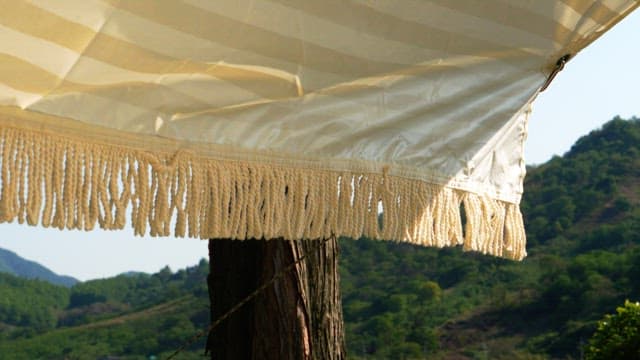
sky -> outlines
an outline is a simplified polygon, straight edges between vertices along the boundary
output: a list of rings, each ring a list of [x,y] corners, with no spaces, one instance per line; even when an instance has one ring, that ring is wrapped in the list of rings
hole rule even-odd
[[[554,155],[563,155],[579,137],[587,134],[618,115],[622,118],[640,117],[640,8],[623,20],[568,62],[563,70],[556,77],[548,89],[540,94],[533,104],[533,111],[529,121],[529,133],[525,148],[525,159],[528,164],[538,164],[546,162]]]
[[[553,156],[565,153],[578,138],[589,133],[617,115],[623,118],[640,117],[640,39],[640,10],[637,10],[570,61],[545,92],[541,93],[533,104],[533,112],[529,121],[529,133],[525,150],[526,163],[531,164],[542,164]],[[0,248],[8,249],[27,259],[37,262],[62,275],[69,275],[83,281],[114,276],[127,271],[156,272],[168,264],[173,271],[197,264],[200,259],[208,256],[207,241],[189,239],[134,237],[131,227],[121,231],[111,232],[99,230],[90,232],[66,231],[13,224],[0,224]]]

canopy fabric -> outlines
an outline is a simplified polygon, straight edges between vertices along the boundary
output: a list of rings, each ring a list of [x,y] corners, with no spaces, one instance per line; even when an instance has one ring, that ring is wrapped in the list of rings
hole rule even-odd
[[[525,257],[525,236],[519,206],[525,169],[522,153],[529,107],[561,56],[576,54],[640,4],[632,0],[510,0],[401,0],[322,0],[190,0],[170,1],[62,0],[0,1],[0,220],[72,229],[123,229],[129,216],[136,234],[244,239],[251,238],[317,239],[333,235],[387,239],[431,246],[463,245],[465,249],[516,259]]]

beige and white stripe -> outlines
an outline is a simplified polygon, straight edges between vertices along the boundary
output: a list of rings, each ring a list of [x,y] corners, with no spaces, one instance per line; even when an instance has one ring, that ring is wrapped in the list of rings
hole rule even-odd
[[[528,107],[561,55],[574,55],[640,5],[635,0],[482,0],[353,0],[218,0],[48,0],[16,1],[0,0],[0,146],[2,161],[0,219],[72,228],[123,227],[123,210],[132,206],[135,232],[168,235],[168,225],[175,221],[177,234],[204,237],[264,237],[311,238],[331,234],[385,238],[437,246],[465,243],[465,248],[515,258],[524,257],[524,237],[517,205],[521,197],[524,172],[522,153]],[[277,220],[279,212],[298,219],[290,225]],[[459,212],[462,205],[468,220],[462,232]],[[378,224],[378,207],[384,209],[384,224]],[[310,198],[322,204],[309,205]]]

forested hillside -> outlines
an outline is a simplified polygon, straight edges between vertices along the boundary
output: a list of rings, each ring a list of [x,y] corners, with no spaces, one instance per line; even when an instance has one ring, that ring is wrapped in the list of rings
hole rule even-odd
[[[514,262],[451,249],[431,249],[396,243],[366,240],[341,240],[341,277],[349,359],[520,359],[578,358],[603,314],[612,312],[626,300],[640,301],[640,127],[640,119],[614,119],[602,128],[580,139],[567,154],[528,171],[522,208],[528,232],[529,256],[522,262]],[[208,323],[208,304],[205,278],[209,265],[203,260],[198,266],[173,273],[168,268],[154,275],[123,276],[77,284],[69,289],[33,280],[24,280],[0,273],[0,359],[93,359],[113,355],[134,359],[147,359],[151,356],[164,357]],[[203,339],[178,359],[201,358]]]
[[[70,289],[36,280],[25,280],[6,274],[0,274],[0,353],[0,359],[101,359],[109,355],[127,359],[146,359],[153,356],[164,358],[178,348],[183,342],[208,325],[209,314],[206,280],[209,264],[203,260],[196,266],[175,272],[167,268],[153,275],[137,274],[79,283]],[[202,358],[203,340],[186,350],[179,359]]]
[[[626,299],[640,300],[640,141],[640,119],[614,119],[602,128],[580,139],[565,156],[555,158],[541,166],[529,169],[522,207],[528,233],[528,258],[519,263],[472,254],[464,254],[458,249],[421,249],[412,246],[362,240],[344,243],[342,261],[345,316],[347,320],[349,349],[351,357],[420,358],[429,353],[435,358],[512,359],[534,354],[544,358],[579,358],[582,350],[603,313],[611,312]]]

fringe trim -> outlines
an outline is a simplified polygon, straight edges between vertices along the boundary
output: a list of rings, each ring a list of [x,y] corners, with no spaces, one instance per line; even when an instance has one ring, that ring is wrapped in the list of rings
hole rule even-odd
[[[136,235],[163,236],[246,239],[252,238],[319,239],[333,235],[357,238],[363,236],[437,247],[463,245],[463,249],[519,260],[526,256],[524,226],[518,205],[464,191],[388,174],[388,168],[381,174],[298,168],[245,161],[214,159],[198,156],[192,152],[180,151],[174,154],[156,155],[126,146],[101,144],[44,131],[0,126],[0,222],[17,222],[56,228],[91,230],[97,225],[108,230],[125,228],[127,213]]]

